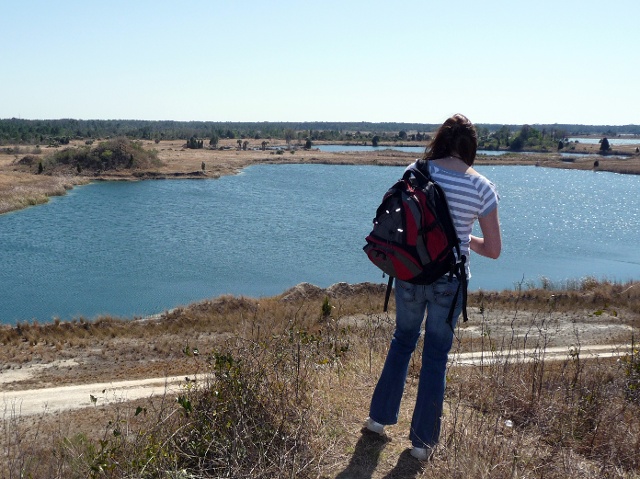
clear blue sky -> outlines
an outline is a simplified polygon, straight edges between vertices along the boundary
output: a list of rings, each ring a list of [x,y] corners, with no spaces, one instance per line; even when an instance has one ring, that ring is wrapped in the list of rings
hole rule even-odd
[[[454,112],[464,113],[475,123],[505,123],[640,124],[640,2],[636,0],[540,0],[533,2],[458,0],[446,1],[410,0],[402,2],[333,0],[312,2],[285,0],[170,0],[0,0],[2,39],[0,46],[0,118],[51,119],[59,118],[232,121],[350,121],[438,123]]]

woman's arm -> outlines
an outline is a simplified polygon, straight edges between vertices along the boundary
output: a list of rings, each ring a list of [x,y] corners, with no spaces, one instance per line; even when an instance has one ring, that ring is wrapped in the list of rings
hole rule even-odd
[[[471,250],[478,254],[494,259],[498,258],[501,252],[502,241],[497,207],[484,217],[479,218],[479,223],[483,236],[481,237],[470,235],[470,246]]]

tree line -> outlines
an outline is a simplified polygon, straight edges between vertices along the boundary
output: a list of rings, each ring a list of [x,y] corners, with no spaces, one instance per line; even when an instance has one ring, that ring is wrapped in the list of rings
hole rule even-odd
[[[71,139],[99,139],[121,137],[143,140],[176,140],[228,138],[233,139],[285,139],[369,142],[375,137],[379,140],[413,140],[428,139],[427,133],[435,131],[440,124],[385,122],[378,123],[366,122],[220,122],[196,121],[102,120],[57,119],[53,120],[32,120],[12,118],[0,120],[0,144],[26,144],[30,145],[65,144]],[[477,124],[479,137],[493,141],[500,147],[506,146],[505,142],[516,137],[525,129],[524,147],[532,132],[539,132],[543,138],[560,139],[567,136],[590,135],[613,137],[623,134],[640,134],[640,125],[608,126],[551,124],[547,125],[521,125]]]

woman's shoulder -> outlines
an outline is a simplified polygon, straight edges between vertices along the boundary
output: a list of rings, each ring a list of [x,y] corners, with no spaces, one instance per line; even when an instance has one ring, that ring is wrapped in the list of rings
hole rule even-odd
[[[443,162],[439,160],[432,160],[428,162],[429,170],[432,174],[465,178],[469,180],[473,180],[477,178],[482,178],[481,174],[471,167],[463,163],[460,164],[455,162]]]

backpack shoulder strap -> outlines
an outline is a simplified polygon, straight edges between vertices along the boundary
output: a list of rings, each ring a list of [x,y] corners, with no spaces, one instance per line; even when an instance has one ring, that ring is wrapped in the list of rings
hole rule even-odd
[[[394,277],[389,275],[389,279],[386,290],[385,297],[383,312],[387,312],[388,308],[388,305],[392,288]]]
[[[454,274],[458,279],[458,287],[454,296],[452,304],[447,318],[447,322],[452,329],[453,314],[457,303],[460,291],[462,290],[462,313],[464,322],[468,322],[467,307],[468,285],[466,275],[465,266],[466,258],[463,254],[460,261],[456,265]]]
[[[407,169],[403,177],[406,179],[410,177],[411,173],[420,183],[424,184],[429,181],[433,181],[430,174],[428,166],[428,162],[424,160],[418,160]]]

